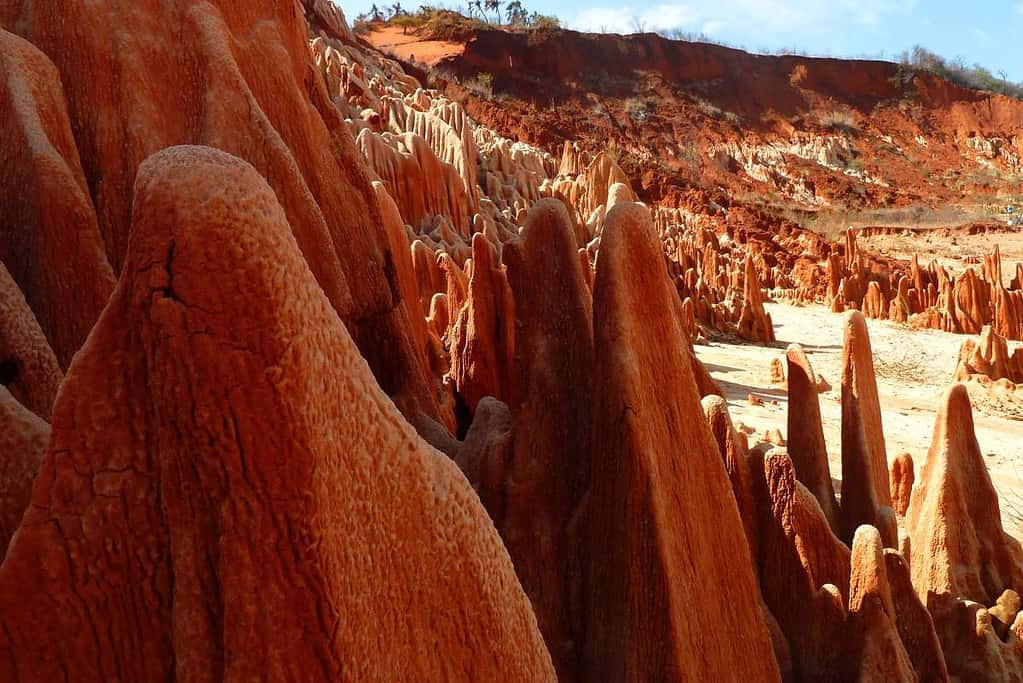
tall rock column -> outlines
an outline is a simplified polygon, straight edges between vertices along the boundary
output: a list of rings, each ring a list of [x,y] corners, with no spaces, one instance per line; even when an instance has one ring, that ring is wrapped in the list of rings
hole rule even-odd
[[[675,313],[677,294],[670,280],[648,210],[639,204],[621,203],[607,215],[597,266],[594,292],[595,394],[593,454],[589,502],[590,558],[585,608],[587,633],[583,672],[590,681],[663,681],[708,680],[778,681],[779,673],[769,634],[758,604],[755,580],[742,524],[716,443],[704,418],[690,363],[682,349],[683,325]]]
[[[863,523],[877,528],[886,547],[898,548],[897,524],[891,501],[886,451],[871,346],[865,319],[859,311],[849,311],[846,315],[844,336],[841,404],[842,412],[842,487],[841,508],[843,539],[851,545],[856,529]]]

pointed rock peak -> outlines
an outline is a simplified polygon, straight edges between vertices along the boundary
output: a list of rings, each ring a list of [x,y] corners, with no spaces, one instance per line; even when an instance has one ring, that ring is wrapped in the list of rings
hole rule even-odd
[[[794,670],[798,680],[829,679],[839,669],[842,653],[834,644],[841,639],[845,621],[845,603],[842,596],[848,593],[850,569],[849,549],[834,535],[816,499],[796,480],[791,458],[781,449],[774,448],[765,456],[752,455],[751,459],[764,458],[753,469],[760,469],[757,483],[760,583],[765,602],[790,643]]]
[[[896,626],[896,610],[888,578],[882,539],[877,529],[866,524],[856,529],[852,550],[852,568],[850,584],[849,611],[850,638],[847,644],[846,663],[854,680],[903,681],[909,683],[919,680]]]
[[[900,638],[921,681],[948,681],[948,674],[944,657],[932,617],[918,597],[912,585],[910,568],[903,556],[895,550],[887,548],[884,551],[884,561],[893,604],[895,609],[895,621]]]
[[[868,525],[862,525],[856,531],[852,546],[850,591],[849,600],[849,612],[859,611],[864,600],[874,597],[879,600],[887,615],[894,619],[895,613],[884,558],[884,547],[880,534],[876,528]]]
[[[879,531],[886,547],[897,547],[897,527],[891,505],[891,495],[888,477],[888,468],[881,414],[870,341],[865,318],[859,311],[849,311],[845,316],[841,401],[842,413],[842,493],[841,508],[844,538],[851,542],[857,528],[863,524],[872,525]]]
[[[765,456],[763,469],[774,521],[799,555],[799,564],[807,574],[812,589],[827,582],[839,587],[844,595],[848,593],[850,559],[849,550],[833,532],[817,500],[796,478],[794,467],[790,456],[784,449],[774,448]]]
[[[747,443],[734,428],[728,409],[727,401],[720,396],[711,394],[703,397],[701,402],[731,484],[733,494],[738,506],[752,554],[756,556],[758,548],[755,502],[750,466],[747,456]]]
[[[797,344],[791,344],[786,351],[788,398],[787,428],[788,450],[798,478],[817,499],[830,525],[837,533],[840,529],[839,512],[828,462],[827,446],[825,441],[820,409],[816,375],[803,348]]]
[[[909,506],[915,477],[914,462],[911,455],[906,452],[897,456],[892,462],[890,468],[891,496],[894,510],[899,517],[905,516]]]
[[[1003,641],[1008,638],[1008,634],[1021,610],[1021,597],[1016,591],[1006,589],[999,597],[994,605],[988,611],[992,619],[992,624],[999,636]]]
[[[474,233],[472,240],[472,255],[475,271],[477,273],[485,273],[489,270],[500,266],[500,260],[492,244],[486,238],[483,233]]]
[[[1023,590],[1023,556],[1018,543],[1003,531],[998,498],[977,442],[969,396],[965,386],[956,383],[946,392],[935,426],[931,445],[915,486],[906,519],[912,547],[911,562],[914,586],[924,600],[946,597],[967,599],[990,606],[1005,589]]]
[[[472,260],[468,283],[466,303],[458,313],[451,334],[451,371],[458,393],[472,414],[483,397],[492,396],[507,403],[509,398],[514,345],[515,305],[504,268],[494,247],[481,233],[475,233],[472,242]],[[453,293],[449,290],[449,300]]]
[[[756,598],[757,589],[742,524],[715,441],[705,420],[692,420],[701,402],[683,344],[684,330],[677,313],[678,294],[671,282],[648,209],[629,203],[616,205],[608,215],[597,265],[594,299],[595,350],[593,467],[588,505],[591,549],[585,605],[587,636],[584,671],[593,680],[779,680],[779,674],[769,633]]]
[[[511,405],[516,425],[503,524],[499,527],[527,594],[531,597],[542,630],[562,680],[575,680],[578,673],[579,649],[585,635],[572,603],[583,587],[578,569],[584,562],[583,530],[572,527],[589,482],[591,453],[594,359],[592,302],[577,254],[570,216],[561,201],[547,198],[530,208],[522,235],[505,246],[508,279],[515,299],[515,342]]]
[[[362,676],[381,680],[438,680],[470,670],[483,679],[553,680],[554,672],[531,609],[491,521],[454,463],[421,441],[380,387],[302,256],[274,192],[250,165],[221,151],[189,147],[168,149],[147,160],[139,171],[127,259],[118,288],[70,371],[54,412],[52,440],[34,490],[32,504],[0,569],[0,679],[163,680],[176,677],[234,679]],[[89,625],[103,623],[101,636]]]

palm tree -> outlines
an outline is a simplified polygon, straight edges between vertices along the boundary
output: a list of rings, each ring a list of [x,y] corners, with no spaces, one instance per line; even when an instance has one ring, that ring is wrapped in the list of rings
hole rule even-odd
[[[506,17],[508,25],[518,25],[524,23],[527,16],[527,13],[520,0],[514,0],[506,5]]]
[[[486,0],[485,4],[487,11],[494,10],[496,18],[496,23],[500,25],[501,17],[500,12],[501,0]]]

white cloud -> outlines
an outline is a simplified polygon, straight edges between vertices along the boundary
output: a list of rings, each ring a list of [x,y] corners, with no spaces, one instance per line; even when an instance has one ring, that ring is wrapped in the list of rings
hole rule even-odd
[[[582,11],[568,23],[573,28],[584,31],[607,31],[630,33],[640,26],[648,32],[676,28],[713,34],[738,30],[747,33],[798,36],[829,29],[841,32],[851,25],[868,29],[894,17],[912,12],[919,0],[687,0],[683,2],[663,4],[651,7],[627,5],[615,7],[594,7]],[[1023,1],[1018,6],[1023,13]]]
[[[628,6],[621,8],[591,8],[581,11],[570,24],[571,28],[581,31],[588,32],[627,32],[634,13]]]
[[[724,28],[725,24],[723,21],[717,20],[710,20],[705,22],[701,28],[701,33],[702,33],[708,36],[713,36],[718,33]]]
[[[675,28],[684,28],[693,25],[699,15],[693,8],[686,4],[665,4],[636,10],[630,5],[614,8],[591,8],[581,11],[569,25],[576,30],[592,32],[607,32],[630,33],[640,28],[644,31],[653,32]]]

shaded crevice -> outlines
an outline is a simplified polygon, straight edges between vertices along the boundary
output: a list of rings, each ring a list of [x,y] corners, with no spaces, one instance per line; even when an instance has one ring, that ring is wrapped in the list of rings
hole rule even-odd
[[[21,364],[17,358],[8,358],[0,362],[0,383],[4,386],[9,386],[15,382],[19,377],[22,369]]]

